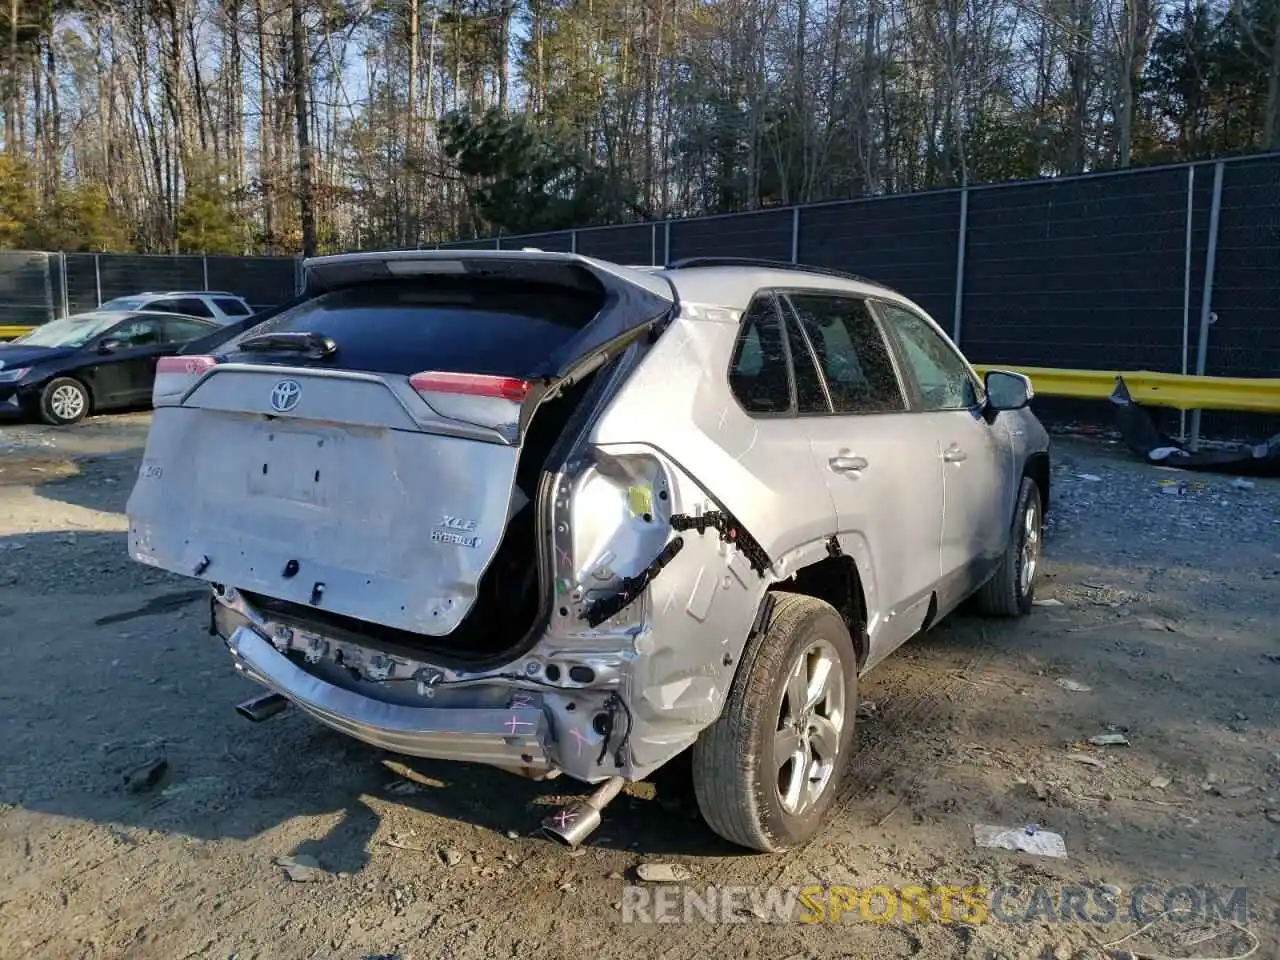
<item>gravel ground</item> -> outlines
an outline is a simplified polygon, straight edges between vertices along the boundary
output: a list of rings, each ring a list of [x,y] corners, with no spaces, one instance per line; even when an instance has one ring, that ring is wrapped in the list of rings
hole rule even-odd
[[[1276,704],[1280,665],[1280,486],[1151,469],[1100,441],[1058,441],[1046,578],[1033,616],[1013,624],[955,616],[901,650],[864,682],[858,753],[829,827],[806,849],[778,857],[744,856],[717,840],[697,818],[688,784],[678,765],[619,798],[584,851],[572,853],[530,835],[545,810],[573,785],[529,783],[492,770],[397,758],[349,740],[289,711],[263,725],[247,725],[230,707],[252,693],[205,630],[205,607],[193,584],[131,563],[125,555],[123,511],[148,421],[142,414],[91,420],[70,431],[0,426],[0,723],[0,957],[107,958],[631,958],[925,958],[1083,960],[1140,955],[1231,958],[1257,944],[1253,957],[1280,958],[1280,741]],[[623,924],[620,906],[637,865],[659,862],[684,866],[693,885],[1019,886],[1000,916],[983,923],[868,923],[854,911],[840,924],[762,923],[748,913],[731,923]],[[1167,920],[1114,948],[1101,946],[1140,929],[1124,912],[1140,883],[1151,920],[1175,884],[1220,893],[1246,887],[1248,915],[1211,927]],[[1107,885],[1121,912],[1113,922],[1069,922],[1040,907],[1019,924],[1036,889]],[[1041,827],[1064,836],[1067,859],[975,847],[974,823]],[[162,757],[166,765],[154,783],[125,778]],[[1088,737],[1120,731],[1131,745],[1092,747]],[[290,881],[278,858],[317,864]]]

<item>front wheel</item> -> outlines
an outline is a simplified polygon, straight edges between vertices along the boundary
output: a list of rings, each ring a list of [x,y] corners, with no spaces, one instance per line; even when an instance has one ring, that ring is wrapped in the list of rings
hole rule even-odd
[[[1000,565],[993,577],[976,594],[977,607],[982,613],[993,616],[1016,617],[1028,614],[1032,607],[1037,577],[1040,571],[1043,542],[1043,507],[1038,486],[1030,477],[1023,477],[1021,484],[1008,544]]]
[[[835,799],[851,753],[857,704],[857,667],[853,641],[839,613],[827,603],[809,596],[778,592],[768,627],[748,644],[719,718],[697,739],[692,754],[694,789],[702,816],[716,833],[739,845],[767,853],[804,844],[817,833]]]
[[[81,421],[90,411],[90,398],[87,388],[77,380],[63,377],[52,380],[44,388],[41,394],[39,408],[42,419],[47,423],[54,426],[69,425]]]

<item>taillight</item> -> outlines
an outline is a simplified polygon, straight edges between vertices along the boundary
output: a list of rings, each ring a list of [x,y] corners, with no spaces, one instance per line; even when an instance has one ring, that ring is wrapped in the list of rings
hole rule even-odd
[[[409,378],[410,385],[419,393],[448,394],[495,398],[518,402],[525,401],[533,385],[524,379],[491,375],[429,371],[415,374]]]
[[[191,388],[203,375],[216,366],[218,362],[215,357],[204,355],[192,355],[188,356],[171,356],[163,357],[158,360],[152,398],[153,406],[163,406],[179,403]]]

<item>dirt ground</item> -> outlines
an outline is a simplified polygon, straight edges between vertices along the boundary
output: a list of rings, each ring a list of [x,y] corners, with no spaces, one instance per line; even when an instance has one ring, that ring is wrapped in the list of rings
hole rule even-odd
[[[575,854],[532,835],[543,813],[573,784],[532,784],[492,770],[395,758],[331,732],[293,711],[253,726],[231,709],[255,690],[233,673],[220,643],[207,635],[205,597],[194,585],[127,560],[124,508],[140,456],[147,414],[94,419],[71,430],[0,426],[0,957],[31,958],[624,958],[926,958],[1078,960],[1129,956],[1240,957],[1280,958],[1280,483],[1182,475],[1150,468],[1099,441],[1059,439],[1047,571],[1033,616],[1012,624],[955,616],[901,650],[863,683],[857,758],[829,827],[808,847],[781,857],[745,856],[716,839],[698,819],[679,767],[619,798],[586,848]],[[623,924],[620,906],[638,864],[677,863],[692,873],[691,885],[973,886],[1107,886],[1122,908],[1115,922],[1088,924],[1039,911],[1026,920],[974,923],[868,922],[855,911],[839,924],[765,923],[747,914],[730,923]],[[1116,947],[1102,947],[1140,929],[1122,913],[1135,887],[1148,887],[1147,915],[1159,916],[1167,887],[1246,891],[1248,915],[1212,926],[1167,920]],[[1064,836],[1067,860],[975,846],[973,824],[1036,825]],[[125,773],[162,757],[168,764],[159,782],[126,788]],[[304,883],[290,880],[276,858],[307,855],[320,865]],[[1097,747],[1079,741],[1119,730],[1131,745]]]

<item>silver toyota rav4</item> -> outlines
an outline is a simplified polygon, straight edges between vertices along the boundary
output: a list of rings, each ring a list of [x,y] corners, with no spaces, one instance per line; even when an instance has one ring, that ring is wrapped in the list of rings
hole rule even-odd
[[[709,826],[736,844],[769,852],[804,842],[818,830],[851,755],[859,676],[971,596],[985,613],[1014,617],[1030,610],[1049,495],[1048,435],[1028,408],[1031,385],[1018,373],[988,372],[984,383],[926,313],[892,290],[850,275],[781,263],[712,258],[635,269],[567,253],[411,251],[333,256],[307,262],[305,294],[208,355],[161,359],[146,454],[127,508],[133,559],[212,584],[212,625],[240,671],[270,690],[239,708],[259,720],[290,703],[348,735],[401,754],[488,764],[534,778],[565,774],[598,787],[593,795],[549,817],[542,828],[572,846],[590,833],[611,797],[691,746],[696,796]]]

